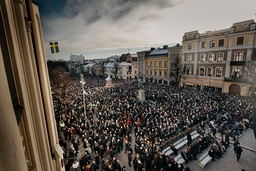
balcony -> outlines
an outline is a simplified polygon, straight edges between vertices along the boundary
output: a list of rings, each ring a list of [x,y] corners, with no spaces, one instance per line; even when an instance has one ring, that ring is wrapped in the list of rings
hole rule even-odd
[[[241,77],[226,77],[225,76],[224,81],[231,82],[244,83],[248,82],[247,81],[247,80]]]
[[[245,65],[245,61],[230,61],[230,65],[233,66],[244,66]]]

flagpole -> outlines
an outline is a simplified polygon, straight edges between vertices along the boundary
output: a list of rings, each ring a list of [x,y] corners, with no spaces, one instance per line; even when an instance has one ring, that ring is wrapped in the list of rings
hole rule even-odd
[[[52,42],[65,40],[67,39],[56,39],[54,40],[47,40],[43,42]]]

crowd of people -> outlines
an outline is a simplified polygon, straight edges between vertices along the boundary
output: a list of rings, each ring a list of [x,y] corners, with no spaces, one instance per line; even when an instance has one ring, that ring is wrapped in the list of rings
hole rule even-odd
[[[209,146],[214,136],[214,132],[220,131],[223,136],[223,141],[227,141],[227,138],[239,136],[245,128],[248,128],[251,120],[252,112],[252,104],[248,98],[224,93],[208,92],[190,88],[145,83],[145,93],[147,101],[142,104],[137,101],[138,82],[134,80],[114,80],[112,84],[116,85],[112,88],[104,88],[105,80],[97,80],[92,77],[86,77],[86,83],[84,88],[86,93],[83,96],[83,87],[79,82],[79,78],[75,79],[64,95],[52,86],[54,107],[59,134],[59,140],[64,152],[64,164],[67,171],[76,167],[80,170],[123,170],[127,169],[121,163],[118,158],[118,154],[123,151],[127,154],[128,162],[128,167],[133,167],[134,170],[141,171],[143,167],[146,170],[189,170],[169,156],[165,156],[159,146],[169,139],[198,124],[203,130],[205,123],[209,124],[212,131],[212,135],[202,133],[200,139],[193,143],[189,144],[188,148],[184,153],[186,162],[196,158],[197,154]]]

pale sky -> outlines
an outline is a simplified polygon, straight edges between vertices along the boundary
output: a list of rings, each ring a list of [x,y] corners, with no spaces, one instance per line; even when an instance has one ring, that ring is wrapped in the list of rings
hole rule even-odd
[[[201,33],[210,30],[217,30],[230,28],[234,23],[247,20],[255,19],[256,9],[256,0],[161,0],[53,0],[35,0],[39,5],[41,20],[42,24],[45,50],[47,59],[69,59],[70,54],[83,54],[86,59],[104,58],[114,55],[120,55],[124,53],[135,53],[146,49],[147,51],[151,47],[161,47],[164,45],[172,45],[182,42],[182,36],[187,32],[197,30]],[[58,40],[60,53],[56,54],[51,54],[48,40]]]

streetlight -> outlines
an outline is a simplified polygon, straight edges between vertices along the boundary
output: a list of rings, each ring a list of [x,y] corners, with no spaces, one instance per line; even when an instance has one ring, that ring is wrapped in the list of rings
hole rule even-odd
[[[83,86],[83,97],[84,109],[85,123],[86,126],[86,119],[87,121],[86,113],[85,100],[85,91],[84,89],[85,81],[82,73],[81,76],[81,81],[80,82]]]
[[[208,66],[208,70],[209,82],[209,93],[210,91],[210,84],[211,78],[213,75],[214,66],[210,67],[212,66]]]

